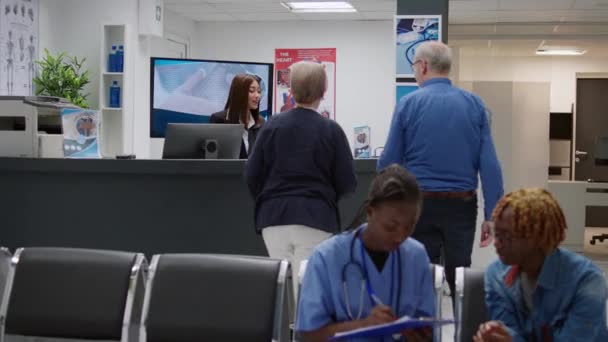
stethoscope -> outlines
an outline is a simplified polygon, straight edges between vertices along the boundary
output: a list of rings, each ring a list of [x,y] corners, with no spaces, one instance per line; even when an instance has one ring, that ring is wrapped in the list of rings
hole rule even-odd
[[[350,247],[350,260],[343,266],[341,276],[343,291],[344,301],[347,313],[350,320],[358,320],[362,318],[364,303],[364,298],[366,289],[371,303],[382,304],[373,290],[368,276],[365,259],[365,250],[360,232],[364,229],[360,228],[354,232]],[[389,302],[389,306],[392,306],[394,293],[394,279],[395,273],[397,273],[397,288],[395,315],[399,318],[399,307],[400,303],[402,274],[400,250],[397,248],[396,255],[393,251],[389,257],[391,260],[391,278]],[[350,268],[355,268],[361,277],[361,285],[359,299],[359,308],[357,316],[353,316],[352,307],[349,299],[347,283],[347,273]],[[354,245],[358,239],[361,245],[361,262],[356,261],[354,257]],[[397,272],[395,271],[395,259],[397,259]]]

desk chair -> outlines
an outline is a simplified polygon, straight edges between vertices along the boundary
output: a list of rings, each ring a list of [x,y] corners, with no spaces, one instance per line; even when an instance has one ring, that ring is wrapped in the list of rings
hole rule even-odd
[[[198,254],[166,254],[153,256],[148,276],[142,321],[141,342],[257,341],[289,341],[288,289],[292,283],[288,282],[291,270],[288,261],[267,258],[224,255]]]
[[[146,267],[145,257],[141,254],[124,252],[82,249],[60,248],[21,248],[16,251],[10,266],[0,312],[0,342],[4,342],[15,335],[33,337],[89,340],[138,341],[138,321],[143,303],[143,273]]]
[[[479,269],[475,269],[459,267],[456,270],[456,312],[455,316],[456,322],[456,342],[472,341],[473,336],[476,334],[480,324],[488,320],[485,302],[484,275],[484,271]]]

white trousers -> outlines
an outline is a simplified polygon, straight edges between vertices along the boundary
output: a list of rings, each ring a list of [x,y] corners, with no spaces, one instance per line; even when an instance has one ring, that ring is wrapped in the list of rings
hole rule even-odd
[[[308,259],[314,247],[332,235],[321,230],[302,225],[285,225],[283,226],[275,226],[264,228],[262,234],[266,247],[271,258],[288,260],[292,266],[292,275],[295,299],[297,300],[298,276],[301,261]]]

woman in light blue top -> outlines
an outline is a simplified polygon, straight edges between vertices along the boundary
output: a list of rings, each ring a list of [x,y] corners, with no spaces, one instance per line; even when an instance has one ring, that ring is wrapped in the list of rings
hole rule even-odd
[[[400,166],[395,164],[381,171],[373,181],[364,207],[367,218],[367,223],[347,232],[335,236],[321,243],[309,258],[301,289],[296,319],[296,331],[304,341],[326,341],[336,333],[393,321],[401,316],[420,317],[434,316],[435,311],[432,278],[429,259],[423,245],[409,237],[414,230],[421,208],[421,192],[414,177]],[[407,341],[427,341],[432,338],[430,330],[405,331]],[[386,337],[383,341],[392,341],[393,337]]]

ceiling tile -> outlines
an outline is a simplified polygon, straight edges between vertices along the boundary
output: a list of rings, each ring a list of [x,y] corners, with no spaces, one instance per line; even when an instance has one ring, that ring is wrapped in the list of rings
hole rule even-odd
[[[524,23],[547,22],[558,22],[563,16],[559,13],[548,11],[543,12],[537,11],[528,12],[520,11],[498,11],[497,22],[510,23]]]
[[[499,10],[522,10],[526,11],[535,10],[566,10],[571,9],[573,4],[573,0],[499,0]]]
[[[608,22],[608,0],[450,0],[449,24],[478,24],[511,22],[516,23],[555,22]],[[396,11],[397,0],[351,0],[352,4],[360,11],[354,14],[301,14],[289,16],[287,9],[280,5],[281,0],[165,0],[166,9],[191,18],[196,17],[200,20],[249,20],[261,21],[292,20],[391,20]],[[223,14],[221,17],[215,14]]]
[[[354,13],[296,13],[297,17],[303,20],[361,20],[362,18],[361,13],[356,12]]]
[[[449,25],[449,31],[450,35],[467,35],[471,34],[480,35],[491,35],[495,34],[496,28],[494,24],[475,24],[473,25]]]
[[[362,19],[367,20],[393,20],[395,13],[394,11],[390,11],[386,12],[360,12],[361,14]]]
[[[604,22],[608,23],[608,8],[603,10],[587,11],[581,10],[563,11],[562,15],[565,21],[591,21]]]
[[[593,25],[581,24],[579,25],[572,24],[568,25],[558,25],[555,33],[562,35],[608,35],[608,25]]]
[[[190,15],[186,15],[189,17],[197,21],[235,21],[235,19],[232,15],[224,13],[193,13]]]
[[[167,9],[176,12],[196,12],[217,13],[222,12],[211,5],[200,3],[180,3],[178,4],[165,4]]]
[[[468,16],[450,16],[449,19],[449,24],[487,24],[496,23],[497,21],[495,16],[487,16],[481,17],[472,15]]]
[[[298,19],[296,15],[290,12],[284,13],[231,13],[234,18],[239,21],[262,21],[266,22],[279,21],[292,21]]]
[[[449,9],[451,14],[454,11],[458,12],[461,11],[477,11],[498,10],[498,0],[453,0],[449,2]]]
[[[243,13],[247,12],[256,13],[289,13],[289,10],[277,2],[273,3],[241,3],[237,4],[233,3],[221,3],[209,5],[220,11],[223,11],[231,13]]]
[[[370,11],[371,12],[386,12],[390,11],[394,14],[396,13],[397,3],[395,0],[382,0],[368,1],[354,0],[349,2],[359,11],[362,12]]]
[[[539,25],[531,24],[527,25],[525,24],[517,25],[511,24],[505,25],[497,24],[496,35],[520,35],[522,36],[531,35],[535,36],[540,35],[549,35],[554,33],[554,25]]]
[[[576,9],[589,10],[604,9],[608,9],[608,0],[576,0],[576,2],[573,8]]]
[[[450,12],[449,18],[449,22],[452,23],[456,22],[463,23],[484,23],[495,22],[498,15],[498,11],[488,10],[482,11],[476,11],[454,12],[455,13]]]
[[[536,40],[518,40],[514,41],[504,40],[491,40],[489,45],[487,40],[452,40],[449,45],[459,47],[461,57],[480,56],[535,56],[535,51],[542,41]],[[576,40],[545,40],[543,45],[554,46],[576,46],[587,50],[586,56],[597,57],[608,56],[608,41],[590,40],[586,41]],[[540,58],[557,58],[555,57],[537,57]],[[559,58],[574,58],[572,57],[556,57]]]
[[[211,4],[232,4],[239,5],[245,3],[279,3],[282,1],[278,0],[184,0],[182,1],[197,2],[203,2]]]

